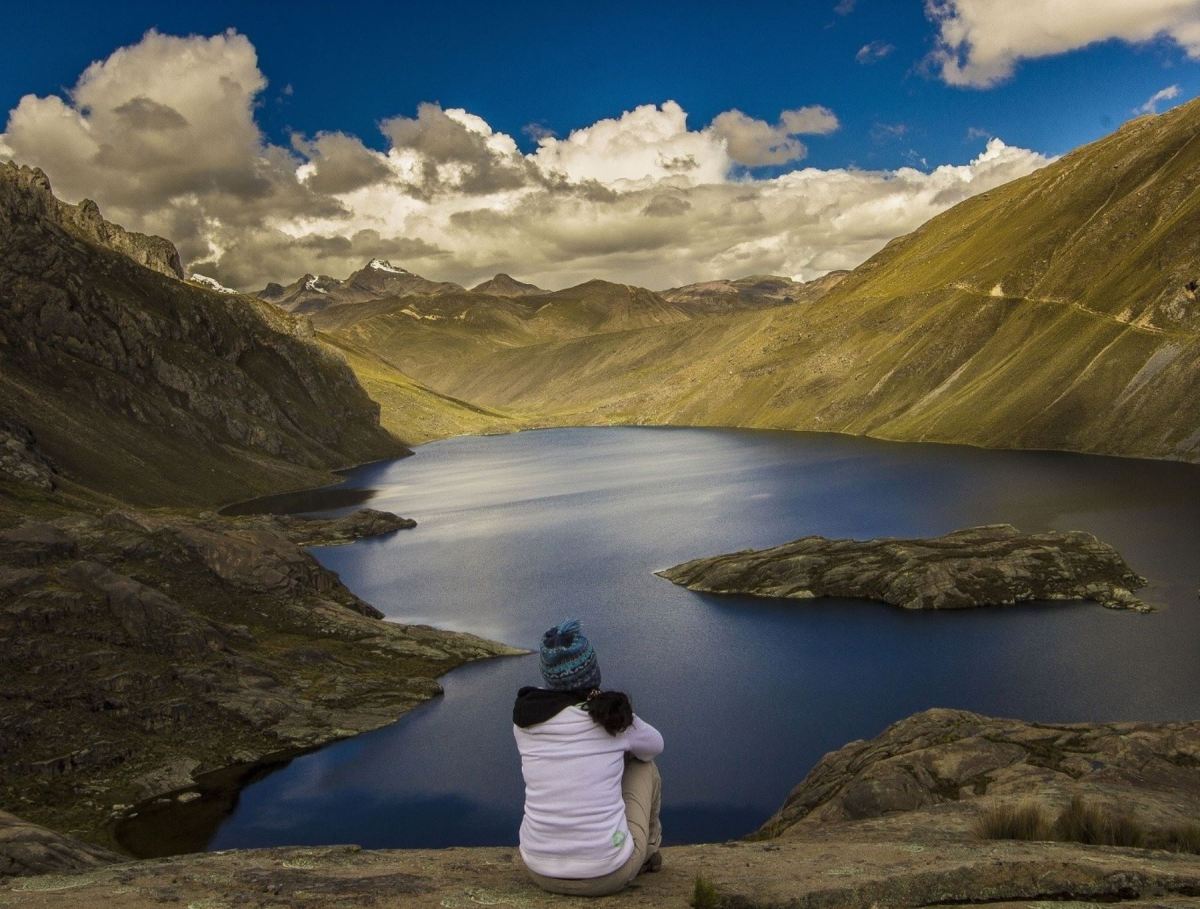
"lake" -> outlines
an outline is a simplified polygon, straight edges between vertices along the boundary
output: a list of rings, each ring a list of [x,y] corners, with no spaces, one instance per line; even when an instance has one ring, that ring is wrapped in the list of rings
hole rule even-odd
[[[313,550],[352,590],[396,620],[467,631],[533,649],[544,629],[566,617],[578,617],[597,648],[605,686],[629,691],[639,714],[663,731],[664,830],[667,843],[725,840],[748,833],[767,818],[823,754],[921,709],[939,705],[1046,722],[1196,719],[1200,686],[1200,468],[1191,465],[1046,452],[991,451],[944,445],[883,442],[835,435],[738,430],[630,427],[563,429],[448,440],[421,446],[411,458],[351,470],[340,488],[289,499],[288,508],[342,513],[358,502],[417,519],[418,528],[344,547]],[[443,678],[446,694],[386,728],[327,746],[245,785],[216,829],[210,814],[173,810],[172,825],[200,824],[195,833],[210,849],[355,842],[367,847],[425,847],[516,843],[523,788],[511,728],[511,704],[517,687],[540,682],[536,655],[469,665]],[[1147,616],[1074,602],[924,614],[855,600],[777,601],[696,594],[654,576],[653,571],[691,558],[784,542],[808,534],[854,537],[937,535],[968,526],[1001,521],[1029,530],[1084,529],[1113,544],[1151,584],[1141,595],[1162,610]]]

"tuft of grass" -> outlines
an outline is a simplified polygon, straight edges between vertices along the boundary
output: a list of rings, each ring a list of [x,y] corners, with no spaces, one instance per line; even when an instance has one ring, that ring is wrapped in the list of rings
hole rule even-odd
[[[1015,804],[995,802],[985,807],[977,819],[974,828],[976,835],[983,839],[1006,839],[1040,841],[1050,839],[1053,826],[1042,805],[1035,800],[1027,799]]]
[[[694,909],[721,909],[723,901],[716,887],[700,875],[696,875],[694,885],[693,894],[689,904]]]
[[[1121,808],[1114,809],[1086,801],[1076,794],[1054,823],[1054,838],[1061,841],[1077,842],[1090,845],[1141,847],[1145,845],[1147,838],[1146,832],[1131,813]]]
[[[1200,824],[1194,823],[1188,825],[1157,831],[1150,837],[1150,847],[1177,852],[1200,854]]]

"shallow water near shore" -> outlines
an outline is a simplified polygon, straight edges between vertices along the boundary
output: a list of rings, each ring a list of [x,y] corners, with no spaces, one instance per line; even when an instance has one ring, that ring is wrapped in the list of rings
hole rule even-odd
[[[567,616],[579,617],[597,648],[606,686],[630,691],[638,713],[663,731],[664,829],[670,843],[731,839],[751,831],[772,813],[822,754],[919,710],[938,705],[1051,722],[1195,719],[1199,713],[1200,468],[1192,465],[1041,452],[1007,452],[805,433],[633,427],[553,430],[448,440],[422,446],[412,458],[358,468],[335,491],[321,490],[288,503],[296,510],[346,512],[346,490],[370,490],[369,505],[417,519],[417,529],[313,553],[353,590],[397,621],[429,623],[532,648],[545,628]],[[246,785],[219,827],[194,831],[209,849],[350,842],[372,847],[515,844],[523,790],[511,730],[511,702],[517,686],[538,683],[537,657],[472,664],[444,677],[445,695],[385,728],[322,748]],[[1141,595],[1162,610],[1146,616],[1073,602],[925,614],[853,600],[780,601],[695,594],[654,576],[653,571],[693,557],[781,543],[807,534],[853,537],[936,535],[971,525],[1002,522],[1027,530],[1079,528],[1113,544],[1151,584]],[[186,807],[152,821],[177,827],[190,823]]]

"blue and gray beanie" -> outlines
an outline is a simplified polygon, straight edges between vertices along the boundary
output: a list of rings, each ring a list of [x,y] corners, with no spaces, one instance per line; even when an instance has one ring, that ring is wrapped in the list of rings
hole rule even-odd
[[[578,690],[599,688],[601,681],[600,672],[594,648],[582,632],[579,620],[568,619],[545,632],[542,639],[540,655],[540,666],[543,677],[549,687],[556,690]]]

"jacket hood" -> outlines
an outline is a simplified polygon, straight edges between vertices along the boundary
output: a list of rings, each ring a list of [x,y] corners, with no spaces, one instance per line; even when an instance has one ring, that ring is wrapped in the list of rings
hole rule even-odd
[[[586,702],[588,691],[567,691],[544,689],[529,686],[521,688],[518,692],[513,709],[513,721],[516,726],[526,728],[549,720],[568,707]]]

